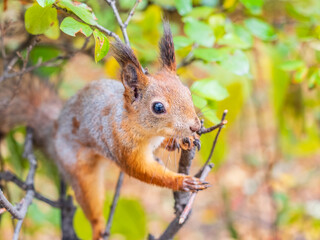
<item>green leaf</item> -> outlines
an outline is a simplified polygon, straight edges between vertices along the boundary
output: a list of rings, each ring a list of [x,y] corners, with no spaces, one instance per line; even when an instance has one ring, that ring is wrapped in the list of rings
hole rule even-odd
[[[44,224],[48,223],[52,226],[59,228],[60,226],[59,219],[60,221],[60,211],[56,208],[50,208],[49,210],[45,211],[41,208],[41,204],[38,204],[38,202],[34,202],[34,200],[28,209],[28,218],[29,216],[32,220],[32,223],[37,225],[40,227],[47,226]]]
[[[184,30],[186,34],[189,38],[193,40],[200,45],[207,47],[212,47],[213,43],[214,45],[215,37],[213,31],[209,25],[203,22],[193,19],[188,19],[184,27]]]
[[[183,16],[184,15],[188,13],[192,10],[192,0],[175,0],[175,4],[179,14]]]
[[[319,84],[320,83],[319,70],[317,70],[313,72],[309,78],[308,83],[308,88],[311,89],[315,88],[317,84]]]
[[[30,59],[32,63],[32,64],[36,64],[41,58],[43,62],[44,62],[59,56],[60,52],[60,50],[54,47],[50,46],[35,46],[30,53]],[[60,70],[61,72],[61,67],[41,67],[36,70],[36,73],[44,77],[47,77],[59,72]]]
[[[145,239],[147,232],[147,226],[146,215],[143,207],[140,202],[134,199],[120,198],[118,204],[114,217],[114,223],[111,230],[111,234],[119,234],[124,235],[125,239],[136,240]],[[109,208],[111,205],[106,206]],[[125,219],[125,221],[122,220]]]
[[[219,123],[221,121],[218,117],[216,113],[217,112],[213,110],[209,110],[207,109],[203,111],[203,113],[204,117],[212,123],[215,124]]]
[[[139,201],[134,199],[120,198],[114,215],[114,219],[113,224],[111,230],[111,235],[113,234],[122,235],[123,239],[137,240],[144,239],[147,233],[147,228],[146,215],[142,206]],[[74,228],[76,233],[80,239],[92,239],[92,233],[90,225],[83,212],[80,208],[77,208],[74,218],[73,223]],[[106,200],[104,207],[104,216],[107,216],[110,208],[110,202]]]
[[[281,69],[285,71],[293,71],[298,69],[304,66],[305,65],[303,61],[301,60],[291,60],[287,61],[280,65],[280,69]]]
[[[226,69],[227,69],[237,75],[244,75],[249,73],[249,61],[246,55],[240,50],[236,50],[234,54],[229,56],[228,58],[224,59],[221,61],[221,65]]]
[[[93,31],[92,30],[87,24],[80,22],[71,17],[66,17],[62,22],[60,26],[60,29],[65,33],[71,36],[76,36],[76,34],[80,32],[81,33],[88,37],[92,34]]]
[[[195,94],[192,94],[192,99],[195,106],[200,109],[204,108],[207,104],[207,100],[206,99]]]
[[[58,19],[55,19],[53,23],[54,24],[51,24],[49,28],[44,32],[44,35],[49,38],[55,40],[59,38],[60,34],[59,22]]]
[[[207,19],[213,12],[213,8],[205,6],[201,6],[199,7],[193,8],[191,12],[189,12],[187,16],[190,17],[197,19]]]
[[[73,226],[75,231],[77,235],[80,239],[87,240],[92,239],[92,232],[90,224],[88,220],[80,207],[78,207],[73,218]]]
[[[50,27],[50,26],[54,25],[57,20],[57,11],[56,9],[49,6],[42,8],[39,4],[35,3],[34,5],[27,9],[26,13],[25,14],[25,27],[27,31],[31,34],[32,34],[36,35],[45,33]]]
[[[54,0],[37,0],[38,4],[42,7],[45,7],[50,6],[56,1]]]
[[[221,45],[226,45],[234,48],[247,49],[253,46],[253,38],[251,34],[248,30],[241,26],[237,25],[233,25],[233,31],[226,34],[220,39],[218,43]]]
[[[282,210],[282,208],[286,208],[288,206],[289,202],[289,198],[285,193],[279,192],[274,192],[272,198],[273,196],[273,198],[280,207]]]
[[[263,2],[263,0],[240,0],[241,3],[253,14],[261,14],[262,10]]]
[[[208,62],[216,61],[220,61],[227,58],[228,56],[228,50],[226,49],[220,49],[208,48],[210,49],[204,48],[199,48],[194,50],[194,56],[197,58],[204,60]]]
[[[229,95],[227,91],[224,87],[220,85],[218,81],[211,79],[203,79],[193,83],[191,87],[191,91],[195,94],[206,99],[220,101],[228,97]]]
[[[15,170],[16,174],[17,174],[21,175],[23,170],[24,162],[22,157],[23,153],[23,144],[19,144],[16,140],[14,136],[18,129],[14,129],[9,132],[6,137],[6,143],[10,154],[9,157],[9,163]]]
[[[307,77],[309,69],[306,67],[302,67],[300,68],[296,71],[294,75],[294,79],[293,82],[296,83],[300,83]]]
[[[174,44],[175,49],[178,50],[185,47],[190,46],[193,42],[192,40],[186,37],[182,36],[177,36],[173,38]]]
[[[108,52],[109,48],[109,42],[107,38],[103,33],[96,29],[95,29],[93,33],[95,40],[95,61],[97,62],[101,60]]]
[[[245,25],[253,35],[265,41],[271,41],[276,39],[276,34],[272,26],[265,22],[259,19],[255,18],[250,18],[245,20]]]
[[[92,25],[96,25],[97,24],[95,15],[92,12],[91,8],[88,7],[85,3],[75,2],[74,2],[70,0],[61,0],[58,2],[58,6],[62,8],[67,8],[65,9],[69,10],[79,17],[82,20],[88,24]]]
[[[234,25],[234,33],[247,45],[243,48],[250,48],[253,44],[253,38],[251,34],[248,30],[243,27],[239,25]]]
[[[218,39],[222,38],[224,35],[226,31],[226,29],[228,22],[226,22],[226,16],[222,14],[214,14],[208,18],[208,24],[212,29],[214,33],[215,38]]]

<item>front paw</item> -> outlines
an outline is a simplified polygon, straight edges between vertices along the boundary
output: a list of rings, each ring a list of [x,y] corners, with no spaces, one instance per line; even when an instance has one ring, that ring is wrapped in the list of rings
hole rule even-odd
[[[190,150],[194,148],[195,147],[197,147],[198,151],[200,150],[201,146],[199,138],[199,135],[192,135],[194,136],[190,136],[182,139],[180,145],[180,147],[184,150]]]
[[[208,182],[200,180],[201,179],[189,176],[184,176],[182,182],[180,190],[182,191],[189,192],[193,192],[206,189],[207,188],[211,186]]]
[[[173,138],[169,138],[165,140],[162,144],[163,148],[164,146],[166,150],[169,151],[175,151],[177,148],[179,152],[180,146],[177,140],[178,139]]]

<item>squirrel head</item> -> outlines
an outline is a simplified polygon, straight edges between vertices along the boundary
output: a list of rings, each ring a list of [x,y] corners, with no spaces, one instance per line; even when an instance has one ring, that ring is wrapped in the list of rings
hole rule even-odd
[[[166,21],[164,24],[164,34],[159,44],[162,67],[156,74],[151,74],[144,72],[139,62],[133,52],[131,48],[119,42],[114,43],[112,46],[115,58],[121,66],[121,80],[125,89],[124,93],[125,107],[132,121],[134,121],[133,126],[139,125],[139,131],[142,131],[144,135],[170,137],[184,137],[189,136],[200,129],[201,126],[200,121],[195,111],[191,96],[190,90],[182,84],[176,73],[176,65],[173,41],[169,25]]]

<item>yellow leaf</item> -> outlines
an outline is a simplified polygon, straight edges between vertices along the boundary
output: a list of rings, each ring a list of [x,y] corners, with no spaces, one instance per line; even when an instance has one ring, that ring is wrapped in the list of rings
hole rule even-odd
[[[114,79],[118,79],[119,75],[119,71],[120,67],[116,60],[112,57],[113,58],[109,58],[105,63],[104,70],[105,70],[105,74],[109,77]]]

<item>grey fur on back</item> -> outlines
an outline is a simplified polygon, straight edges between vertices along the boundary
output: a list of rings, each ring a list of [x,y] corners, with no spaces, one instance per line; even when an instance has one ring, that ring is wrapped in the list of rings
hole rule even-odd
[[[56,137],[58,142],[60,137],[69,140],[69,143],[78,143],[84,146],[97,149],[101,155],[116,161],[110,149],[113,149],[113,144],[114,144],[112,136],[113,133],[112,124],[116,124],[119,128],[119,124],[121,121],[121,114],[123,110],[123,96],[124,88],[121,82],[115,80],[105,79],[97,81],[93,81],[75,95],[69,99],[62,110],[58,121],[59,129]],[[59,136],[59,134],[63,134],[65,136]],[[68,159],[72,161],[73,157]]]

